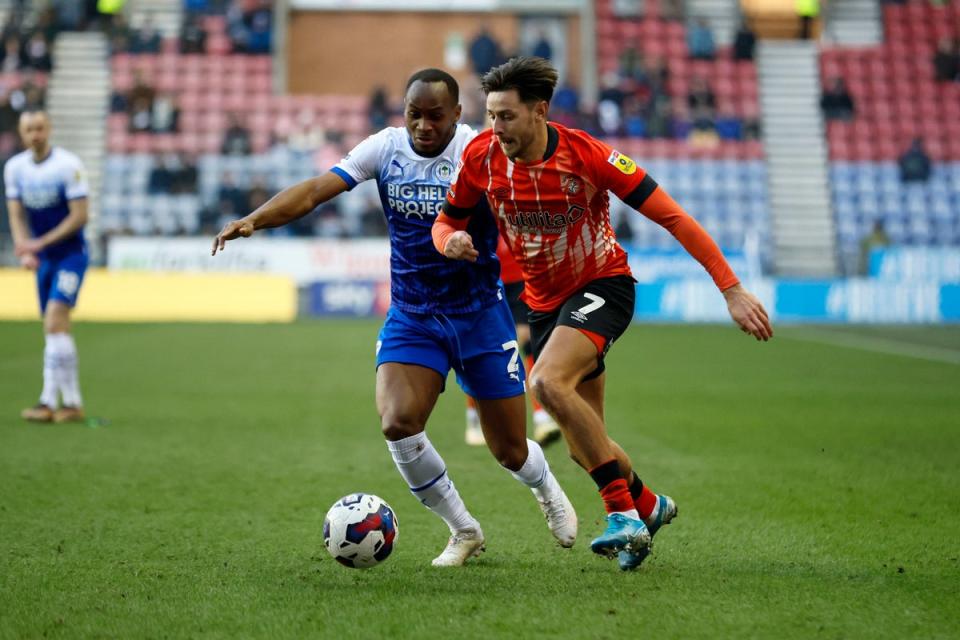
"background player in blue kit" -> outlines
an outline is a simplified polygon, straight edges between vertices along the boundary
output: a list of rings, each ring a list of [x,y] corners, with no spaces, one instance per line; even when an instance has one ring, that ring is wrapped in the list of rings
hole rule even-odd
[[[471,232],[480,255],[473,264],[449,260],[434,250],[431,231],[463,148],[477,133],[468,126],[457,124],[460,112],[458,84],[447,72],[428,68],[410,77],[405,98],[405,128],[387,128],[363,141],[328,173],[288,188],[244,218],[227,224],[213,242],[213,255],[232,239],[251,236],[256,229],[281,226],[307,214],[320,204],[366,180],[377,180],[391,240],[391,306],[377,342],[376,404],[392,458],[414,495],[449,526],[451,536],[445,550],[432,562],[436,566],[458,566],[484,549],[484,537],[478,521],[469,513],[446,470],[446,465],[424,432],[426,421],[444,387],[449,368],[455,369],[460,386],[476,399],[486,442],[494,456],[515,478],[533,490],[555,538],[565,548],[574,544],[577,528],[576,513],[550,470],[539,444],[527,439],[523,367],[511,313],[499,283],[500,267],[495,255],[497,232],[492,215],[474,215]]]
[[[21,416],[27,420],[41,422],[65,422],[82,420],[84,416],[78,378],[76,345],[70,331],[70,313],[76,303],[88,261],[82,229],[87,220],[87,183],[82,163],[72,152],[50,145],[50,119],[44,111],[27,111],[20,116],[19,131],[26,150],[12,157],[5,165],[4,176],[10,223],[16,253],[22,266],[36,271],[40,306],[45,334],[43,387],[38,404],[22,411]]]

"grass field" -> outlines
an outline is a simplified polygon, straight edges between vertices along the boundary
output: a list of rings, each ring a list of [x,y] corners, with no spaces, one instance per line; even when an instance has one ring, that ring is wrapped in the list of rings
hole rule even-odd
[[[677,498],[681,516],[658,536],[654,556],[638,572],[626,574],[590,553],[586,543],[601,530],[599,501],[592,483],[555,444],[547,455],[580,513],[581,538],[572,550],[555,548],[532,497],[483,451],[463,445],[462,399],[451,380],[428,430],[488,538],[488,552],[464,569],[436,570],[428,565],[445,543],[446,528],[410,496],[389,459],[373,404],[375,322],[312,322],[281,326],[177,325],[84,325],[76,328],[87,410],[105,421],[99,426],[38,426],[21,423],[16,414],[39,393],[41,341],[39,323],[0,323],[0,638],[63,637],[170,638],[191,637],[612,638],[957,638],[960,629],[960,328],[862,329],[781,327],[773,343],[759,345],[730,328],[634,326],[608,358],[608,424],[651,486]],[[401,530],[393,557],[376,569],[355,572],[337,565],[321,547],[322,514],[336,498],[353,491],[375,492],[393,505]]]

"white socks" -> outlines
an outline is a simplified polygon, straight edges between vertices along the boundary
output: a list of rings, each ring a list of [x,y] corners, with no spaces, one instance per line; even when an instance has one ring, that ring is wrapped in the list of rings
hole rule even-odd
[[[445,463],[424,432],[396,441],[386,441],[391,455],[399,471],[415,496],[429,509],[443,519],[452,533],[469,530],[479,530],[479,524],[467,510],[452,481],[447,474]]]
[[[40,398],[40,403],[51,408],[57,408],[58,404],[59,396],[57,380],[57,359],[55,351],[54,343],[57,342],[54,338],[57,334],[46,334],[43,361],[43,386]]]
[[[44,382],[40,402],[54,409],[58,406],[58,395],[62,396],[62,406],[77,407],[82,407],[82,399],[79,387],[76,346],[71,334],[67,333],[46,334],[43,374]]]
[[[528,456],[522,467],[516,471],[511,471],[511,475],[516,479],[531,489],[535,496],[540,500],[548,499],[559,490],[559,485],[551,472],[540,445],[527,438]]]

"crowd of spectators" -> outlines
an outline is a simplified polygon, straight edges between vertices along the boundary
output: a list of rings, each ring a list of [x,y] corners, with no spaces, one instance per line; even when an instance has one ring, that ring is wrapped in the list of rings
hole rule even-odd
[[[183,54],[202,54],[207,52],[208,31],[204,26],[204,17],[212,15],[224,16],[231,53],[268,54],[272,46],[273,9],[271,0],[185,0],[183,19],[176,41],[178,51]],[[145,17],[137,28],[133,28],[121,12],[112,17],[106,28],[111,54],[159,54],[163,50],[164,38],[149,15]]]

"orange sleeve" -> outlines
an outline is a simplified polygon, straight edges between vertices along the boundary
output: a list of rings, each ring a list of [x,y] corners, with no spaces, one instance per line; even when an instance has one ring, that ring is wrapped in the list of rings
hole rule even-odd
[[[658,186],[639,208],[641,213],[666,229],[677,239],[688,253],[703,265],[721,291],[738,284],[739,280],[727,262],[718,246],[711,237],[692,216],[685,212],[681,206],[667,193]]]
[[[458,219],[441,212],[434,221],[431,232],[435,248],[442,254],[444,254],[446,245],[451,235],[457,231],[466,229],[469,222],[469,218]]]

